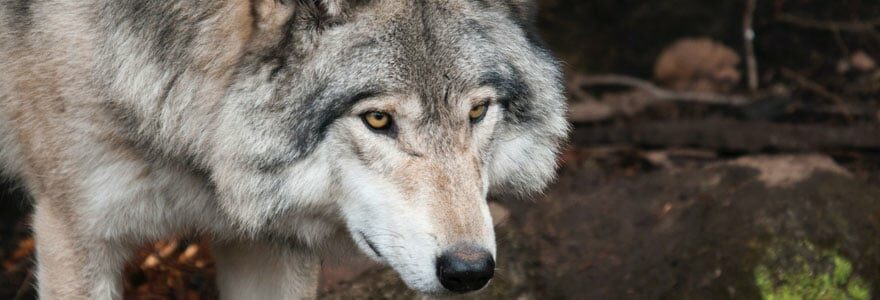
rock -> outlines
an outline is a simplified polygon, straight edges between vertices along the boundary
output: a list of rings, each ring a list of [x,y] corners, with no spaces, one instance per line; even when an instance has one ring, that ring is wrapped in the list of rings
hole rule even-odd
[[[841,255],[832,249],[823,249],[806,240],[788,240],[783,239],[773,241],[766,246],[765,253],[754,270],[755,280],[763,299],[842,299],[869,300],[871,295],[870,286],[859,274],[854,274],[852,261]]]
[[[850,57],[849,62],[852,67],[862,72],[869,72],[873,70],[877,67],[876,61],[869,55],[863,51],[857,51]]]
[[[852,176],[849,172],[837,164],[830,157],[819,155],[793,155],[780,157],[768,156],[763,156],[745,157],[734,161],[730,164],[737,166],[743,166],[753,168],[760,172],[758,179],[769,187],[788,187],[812,177],[814,173],[822,171],[834,173],[846,176]]]
[[[774,281],[769,288],[760,276],[759,269],[775,274],[787,272],[789,266],[775,263],[766,253],[817,253],[819,258],[809,267],[825,270],[827,262],[839,257],[852,262],[853,295],[864,294],[878,274],[880,243],[876,238],[880,233],[880,189],[858,181],[827,157],[814,155],[749,157],[725,163],[663,171],[605,183],[600,186],[585,186],[576,174],[564,176],[549,196],[562,206],[548,211],[529,210],[523,227],[553,239],[537,238],[539,256],[553,257],[552,265],[540,265],[538,269],[555,270],[555,274],[543,274],[533,280],[545,286],[548,298],[575,295],[589,299],[635,298],[642,299],[671,298],[675,299],[760,298],[764,295],[775,295],[786,288],[784,281]],[[828,284],[821,289],[849,292],[850,284]],[[825,279],[817,272],[815,277],[803,278],[808,282],[818,282]],[[781,248],[780,241],[800,241]],[[796,295],[809,298],[809,291]],[[816,245],[811,251],[805,245]],[[515,217],[518,210],[511,208]]]
[[[738,54],[727,46],[706,38],[685,38],[674,43],[661,53],[655,65],[654,72],[655,79],[664,86],[677,91],[708,92],[729,92],[738,85],[741,79],[741,74],[738,68],[741,60]]]

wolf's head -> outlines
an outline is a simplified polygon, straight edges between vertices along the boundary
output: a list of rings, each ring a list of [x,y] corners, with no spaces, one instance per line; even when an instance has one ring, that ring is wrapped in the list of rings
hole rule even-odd
[[[211,160],[212,172],[224,209],[250,232],[289,236],[314,244],[343,224],[363,253],[396,269],[409,286],[424,293],[467,292],[482,288],[493,275],[496,250],[493,227],[486,196],[524,196],[543,189],[555,174],[556,156],[568,127],[564,118],[565,106],[557,64],[530,34],[531,0],[488,1],[468,0],[424,1],[296,1],[292,2],[254,1],[255,29],[251,52],[246,56],[227,95]]]

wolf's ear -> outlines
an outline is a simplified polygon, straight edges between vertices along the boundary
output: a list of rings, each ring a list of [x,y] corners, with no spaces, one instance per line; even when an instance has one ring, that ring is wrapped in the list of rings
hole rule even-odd
[[[250,0],[251,16],[253,20],[253,34],[248,47],[254,49],[263,49],[273,46],[282,40],[290,29],[291,21],[295,22],[300,25],[292,25],[299,27],[320,29],[337,21],[345,15],[349,8],[351,0]]]
[[[349,9],[351,0],[251,0],[252,14],[255,18],[255,23],[258,30],[264,31],[268,30],[270,31],[283,25],[293,16],[296,14],[315,22],[326,22],[328,19],[337,18],[344,15]]]
[[[271,31],[276,30],[285,24],[293,14],[294,8],[292,1],[278,0],[252,0],[251,5],[251,11],[254,18],[254,25],[258,31]]]

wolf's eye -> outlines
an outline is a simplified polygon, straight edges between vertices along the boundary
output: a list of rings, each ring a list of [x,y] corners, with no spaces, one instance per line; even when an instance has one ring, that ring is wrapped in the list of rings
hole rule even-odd
[[[386,130],[390,128],[391,124],[391,117],[388,113],[372,111],[374,112],[368,112],[363,115],[362,118],[367,125],[369,127],[375,130]]]
[[[473,107],[469,112],[469,116],[471,123],[475,124],[480,122],[485,116],[488,110],[488,104],[484,103]]]

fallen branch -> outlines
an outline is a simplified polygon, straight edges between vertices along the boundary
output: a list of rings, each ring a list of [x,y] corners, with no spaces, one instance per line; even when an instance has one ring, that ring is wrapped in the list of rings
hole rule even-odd
[[[576,125],[572,137],[571,143],[576,146],[587,147],[610,145],[635,145],[651,148],[685,148],[708,149],[729,152],[758,152],[771,150],[780,151],[802,152],[832,150],[880,151],[880,138],[877,134],[880,130],[880,124],[864,124],[841,127],[815,124],[803,125],[762,122],[745,122],[730,120],[698,120],[694,121],[663,121],[638,123],[622,126],[609,125],[605,126]]]
[[[790,69],[783,68],[781,71],[784,76],[795,81],[800,87],[817,94],[832,101],[832,103],[838,107],[846,119],[851,122],[853,121],[852,115],[849,110],[843,97],[832,92],[820,84],[815,82],[804,76]]]
[[[860,21],[842,22],[844,21],[822,21],[810,19],[789,14],[781,14],[776,17],[777,21],[791,25],[811,29],[835,31],[864,32],[873,32],[878,27],[880,27],[880,19],[875,19]]]
[[[747,98],[739,96],[730,96],[711,93],[693,92],[680,92],[663,89],[646,80],[622,75],[609,74],[607,75],[579,76],[574,78],[574,86],[579,87],[584,85],[588,86],[611,85],[624,86],[645,91],[650,94],[652,99],[662,101],[677,101],[732,105],[743,105],[752,102]]]

